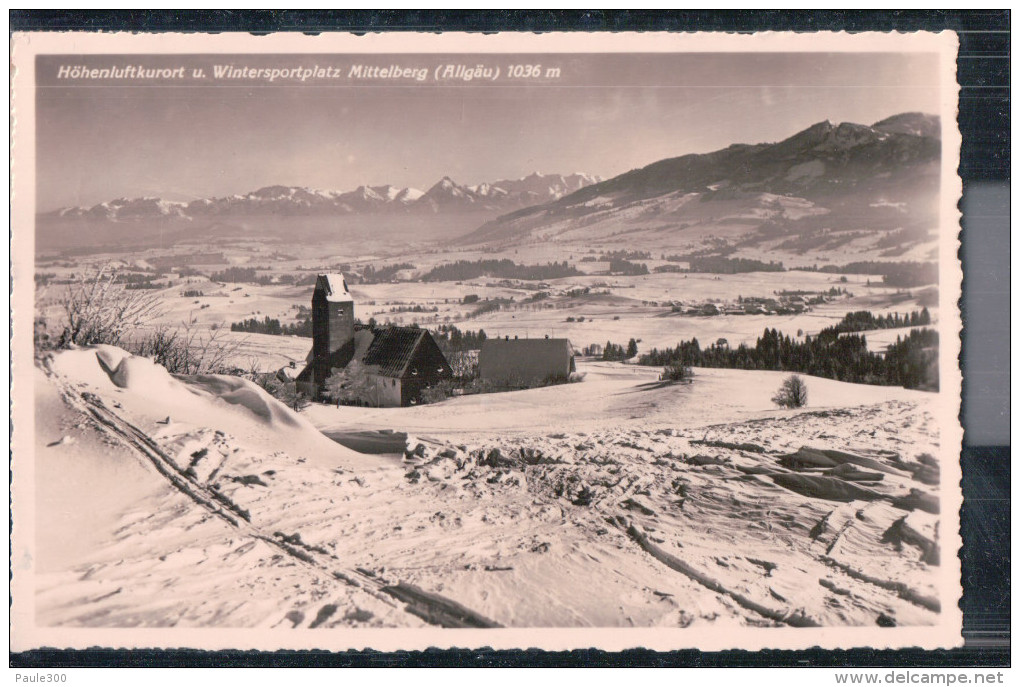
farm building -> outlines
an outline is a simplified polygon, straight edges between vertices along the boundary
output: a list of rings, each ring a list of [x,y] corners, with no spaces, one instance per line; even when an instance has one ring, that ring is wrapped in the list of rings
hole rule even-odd
[[[500,384],[517,385],[528,385],[544,381],[550,378],[559,377],[565,378],[576,370],[572,347],[568,339],[505,339],[486,339],[479,354],[479,375],[484,380]]]
[[[422,390],[438,381],[452,377],[451,367],[430,333],[424,329],[408,327],[386,327],[375,332],[371,343],[362,359],[368,382],[368,393],[365,401],[372,405],[385,406],[408,406],[418,401]]]
[[[415,327],[387,327],[372,329],[354,324],[354,301],[341,274],[328,274],[318,276],[312,298],[312,319],[313,343],[307,366],[296,378],[299,390],[314,398],[324,399],[328,380],[334,370],[352,370],[352,378],[347,381],[360,403],[376,406],[406,406],[415,403],[425,387],[452,376],[450,365],[429,332]]]

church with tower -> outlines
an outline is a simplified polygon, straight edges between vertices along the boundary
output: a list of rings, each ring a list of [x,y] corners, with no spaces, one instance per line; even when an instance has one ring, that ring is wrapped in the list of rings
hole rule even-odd
[[[370,328],[355,322],[354,301],[343,274],[318,274],[312,297],[312,319],[313,343],[306,367],[296,378],[298,389],[310,397],[319,400],[328,400],[326,382],[334,371],[346,369],[354,360],[359,362],[358,371],[364,377],[357,382],[358,403],[373,406],[406,406],[416,404],[425,388],[452,376],[452,370],[444,355],[429,332],[423,328],[390,326]]]

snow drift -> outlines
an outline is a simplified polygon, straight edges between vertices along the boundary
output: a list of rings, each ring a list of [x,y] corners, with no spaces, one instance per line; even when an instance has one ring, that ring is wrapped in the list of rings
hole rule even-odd
[[[225,375],[173,375],[150,359],[133,355],[115,346],[100,345],[58,352],[48,365],[55,374],[124,408],[126,415],[143,429],[163,437],[185,435],[206,427],[236,435],[260,450],[279,450],[307,460],[354,467],[374,468],[379,464],[329,440],[310,423],[256,385],[242,378]]]
[[[687,427],[676,409],[687,388],[655,392],[664,413],[635,412],[628,424],[609,425],[600,405],[574,412],[602,418],[596,423],[578,421],[570,430],[522,429],[451,441],[440,431],[412,432],[403,457],[363,456],[325,438],[303,418],[244,380],[223,376],[174,377],[152,362],[107,345],[59,352],[43,363],[37,384],[39,502],[48,508],[40,518],[37,614],[42,624],[76,627],[174,626],[295,628],[492,625],[523,627],[742,626],[930,625],[938,621],[939,514],[937,426],[919,401],[890,399],[859,407],[762,414],[740,410],[729,424],[706,425],[703,418]],[[507,395],[512,408],[564,402],[561,387]],[[422,421],[424,408],[390,409],[396,431],[412,429],[399,420]],[[706,383],[698,389],[711,409],[725,390]],[[616,402],[648,403],[632,391]],[[357,410],[319,407],[338,415]]]

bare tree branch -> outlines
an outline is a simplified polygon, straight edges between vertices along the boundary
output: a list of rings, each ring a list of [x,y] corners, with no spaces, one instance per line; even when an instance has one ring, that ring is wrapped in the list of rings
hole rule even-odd
[[[151,322],[160,315],[160,298],[154,294],[128,290],[118,283],[116,270],[107,265],[94,270],[83,271],[76,281],[70,284],[63,304],[64,316],[62,331],[59,337],[58,346],[105,344],[118,345],[126,333]]]

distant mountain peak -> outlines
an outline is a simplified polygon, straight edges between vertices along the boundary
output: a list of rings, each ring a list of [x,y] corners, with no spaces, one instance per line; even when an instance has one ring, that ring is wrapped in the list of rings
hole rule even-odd
[[[890,133],[899,133],[941,139],[941,121],[939,116],[918,112],[908,112],[891,116],[872,125],[872,128]]]
[[[317,189],[305,186],[269,185],[241,194],[199,199],[187,203],[166,201],[156,197],[134,198],[119,198],[88,208],[63,208],[47,215],[55,217],[76,218],[117,222],[154,218],[190,220],[199,217],[265,214],[348,214],[385,212],[422,213],[476,211],[504,212],[557,199],[598,179],[587,175],[543,175],[535,173],[514,181],[483,182],[475,186],[460,185],[449,176],[444,176],[425,192],[414,188],[400,188],[391,184],[375,185],[364,183],[347,192]]]
[[[787,214],[780,207],[796,198],[802,209],[789,210],[790,216],[811,216],[831,198],[875,197],[872,208],[847,221],[855,225],[872,212],[886,212],[892,201],[879,202],[879,196],[899,186],[913,193],[929,194],[932,175],[936,174],[942,149],[937,137],[939,117],[919,113],[903,113],[871,126],[848,122],[836,124],[825,119],[776,143],[737,144],[712,152],[664,159],[598,183],[587,183],[550,202],[503,215],[463,238],[465,243],[508,242],[562,234],[573,240],[587,241],[586,235],[618,235],[623,227],[664,223],[661,230],[707,222],[702,216],[729,211],[700,203],[684,210],[687,200],[696,197],[709,203],[716,200],[748,204],[747,215],[733,221],[750,225]],[[501,184],[546,184],[550,180],[528,177],[517,182],[495,182]],[[644,220],[636,224],[637,212]],[[780,227],[791,224],[788,217]]]

